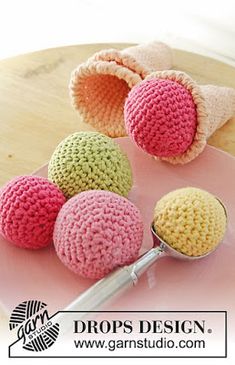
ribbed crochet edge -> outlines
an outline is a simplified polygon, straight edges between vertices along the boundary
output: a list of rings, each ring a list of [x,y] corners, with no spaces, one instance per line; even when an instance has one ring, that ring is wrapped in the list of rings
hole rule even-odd
[[[100,61],[114,62],[118,65],[120,65],[125,67],[134,73],[137,73],[143,80],[150,72],[150,70],[145,67],[137,61],[136,61],[135,57],[129,54],[128,55],[128,50],[124,49],[120,51],[115,49],[109,49],[107,50],[102,50],[96,53],[89,59],[87,60]],[[134,48],[136,47],[132,47],[130,48]]]
[[[80,65],[72,72],[69,87],[70,96],[73,106],[82,116],[85,122],[97,128],[104,133],[112,137],[123,136],[127,135],[124,124],[123,122],[118,129],[117,126],[113,132],[109,127],[109,125],[105,126],[102,120],[97,117],[95,117],[87,110],[86,105],[82,91],[87,77],[99,74],[115,76],[125,81],[130,88],[130,89],[138,83],[141,82],[148,73],[148,71],[131,56],[122,51],[112,49],[108,50],[103,50],[96,53],[85,62]]]
[[[195,158],[202,152],[205,147],[207,139],[207,134],[209,123],[208,114],[206,110],[205,101],[203,94],[200,88],[194,80],[190,76],[183,72],[174,70],[170,70],[168,71],[159,71],[152,73],[146,77],[146,80],[154,78],[167,79],[174,81],[179,83],[187,89],[191,94],[196,107],[197,115],[197,127],[195,135],[192,143],[188,150],[181,155],[173,157],[154,157],[155,159],[167,161],[173,164],[183,164],[187,163],[191,161]]]

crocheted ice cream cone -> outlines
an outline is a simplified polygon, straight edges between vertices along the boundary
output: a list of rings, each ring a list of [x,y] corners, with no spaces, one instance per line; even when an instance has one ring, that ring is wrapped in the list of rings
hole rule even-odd
[[[132,174],[130,164],[127,157],[116,142],[110,138],[97,132],[77,132],[64,139],[56,148],[50,160],[48,167],[48,178],[59,187],[66,197],[70,198],[76,194],[86,190],[108,190],[124,196],[127,196],[132,186]]]
[[[235,115],[235,90],[231,88],[221,87],[216,86],[212,85],[201,85],[200,88],[205,101],[205,107],[208,116],[207,139],[218,129],[224,125],[227,121]]]
[[[118,137],[126,135],[124,124],[123,112],[124,102],[130,89],[145,78],[148,74],[154,71],[167,69],[171,67],[172,59],[171,51],[168,46],[163,43],[158,42],[154,42],[149,44],[136,46],[127,48],[121,51],[114,49],[103,50],[96,53],[85,62],[77,67],[72,74],[70,84],[70,92],[73,104],[83,117],[84,121],[90,124],[99,131],[111,137]]]
[[[9,241],[22,248],[33,249],[38,249],[46,246],[52,242],[52,238],[55,221],[58,213],[62,206],[65,202],[65,198],[57,186],[50,182],[45,178],[38,176],[20,176],[7,183],[0,191],[0,233]]]
[[[81,193],[70,199],[62,208],[57,218],[53,235],[55,248],[58,256],[63,263],[71,270],[84,277],[95,279],[100,279],[117,267],[129,264],[136,260],[142,243],[143,235],[143,225],[140,212],[136,206],[128,200],[116,194],[106,191],[94,190]]]
[[[180,252],[189,256],[202,256],[214,250],[218,245],[222,239],[225,233],[227,221],[225,210],[221,203],[211,194],[201,189],[188,187],[176,190],[167,194],[160,199],[156,205],[154,213],[154,228],[160,237],[173,248]]]
[[[126,128],[128,133],[137,144],[140,147],[150,154],[158,158],[169,162],[175,164],[179,163],[183,164],[192,160],[202,152],[206,144],[207,140],[214,131],[228,121],[235,113],[235,90],[231,88],[221,87],[210,85],[199,85],[186,74],[179,71],[163,71],[161,72],[155,72],[145,78],[146,79],[132,89],[126,101],[124,111]]]

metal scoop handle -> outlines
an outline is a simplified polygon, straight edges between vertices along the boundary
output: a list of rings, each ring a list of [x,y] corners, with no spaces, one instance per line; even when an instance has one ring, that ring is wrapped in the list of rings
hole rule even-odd
[[[87,312],[98,308],[103,304],[112,299],[118,294],[138,283],[138,278],[161,256],[165,254],[164,250],[160,247],[156,247],[151,249],[132,264],[118,269],[108,275],[104,278],[100,280],[83,293],[68,306],[65,309],[65,311],[74,311],[78,310],[81,311],[83,310]]]

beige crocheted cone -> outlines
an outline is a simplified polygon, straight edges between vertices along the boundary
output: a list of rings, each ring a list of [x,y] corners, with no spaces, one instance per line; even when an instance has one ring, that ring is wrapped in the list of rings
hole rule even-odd
[[[197,111],[197,126],[193,141],[187,151],[180,155],[173,157],[155,157],[158,159],[164,160],[174,164],[184,164],[189,162],[198,156],[202,152],[206,145],[207,140],[217,129],[221,127],[231,118],[235,115],[235,89],[227,87],[223,87],[211,85],[199,85],[185,73],[180,71],[171,70],[171,71],[154,72],[150,75],[148,75],[146,79],[157,78],[169,79],[177,82],[181,84],[190,91]]]
[[[205,101],[205,105],[207,112],[208,116],[207,139],[218,129],[224,125],[227,121],[235,115],[235,90],[231,88],[214,86],[215,85],[201,85],[200,88]]]
[[[172,54],[170,48],[162,42],[153,42],[148,44],[135,46],[127,48],[121,51],[113,49],[105,50],[96,53],[85,62],[77,67],[72,73],[70,83],[70,93],[73,105],[80,113],[85,121],[101,132],[112,137],[118,137],[126,135],[123,112],[125,100],[131,88],[142,80],[149,74],[154,71],[168,69],[172,66]]]

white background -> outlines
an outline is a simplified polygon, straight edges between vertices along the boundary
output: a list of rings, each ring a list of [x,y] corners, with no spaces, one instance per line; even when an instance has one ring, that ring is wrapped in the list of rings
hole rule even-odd
[[[170,45],[213,56],[229,62],[235,62],[235,0],[114,0],[5,0],[0,0],[0,59],[28,52],[46,48],[82,43],[125,42],[141,42],[156,39],[167,41]]]

